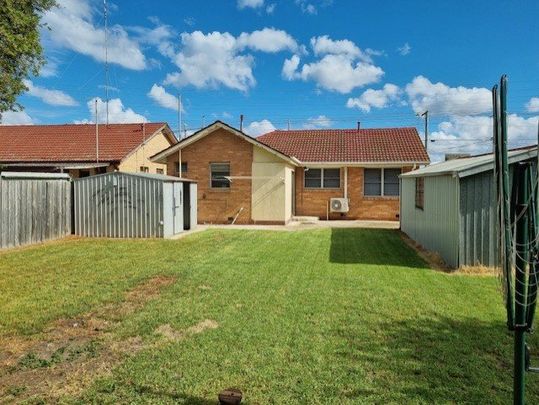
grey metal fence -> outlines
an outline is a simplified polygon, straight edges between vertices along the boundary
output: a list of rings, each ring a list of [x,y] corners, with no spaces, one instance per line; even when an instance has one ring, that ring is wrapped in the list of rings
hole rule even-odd
[[[66,174],[1,172],[0,177],[0,249],[61,238],[71,233],[71,184],[70,177]]]

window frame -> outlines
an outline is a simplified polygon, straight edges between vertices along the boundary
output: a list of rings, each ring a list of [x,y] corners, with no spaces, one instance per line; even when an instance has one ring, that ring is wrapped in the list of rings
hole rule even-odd
[[[230,190],[231,186],[231,182],[229,180],[225,179],[223,180],[226,181],[226,186],[220,187],[214,187],[213,184],[213,165],[228,165],[228,174],[230,177],[231,171],[231,166],[230,162],[210,162],[209,167],[209,183],[210,189],[214,190],[218,190],[225,191]]]
[[[140,166],[139,168],[139,172],[142,173],[149,173],[149,167],[147,166]]]
[[[182,161],[181,164],[182,168],[181,170],[182,176],[186,173],[188,172],[188,162]],[[180,177],[180,162],[176,161],[175,164],[174,168],[175,170],[175,175],[178,177]],[[185,170],[184,168],[185,166]]]
[[[395,199],[400,198],[400,183],[399,186],[398,192],[396,195],[392,194],[385,194],[385,169],[392,170],[399,170],[402,175],[402,167],[378,167],[380,168],[372,167],[364,167],[363,180],[363,196],[367,198],[391,198]],[[380,170],[380,194],[372,195],[365,194],[366,177],[365,172],[368,170]]]
[[[164,174],[164,169],[160,168],[156,168],[156,174]]]
[[[425,178],[423,177],[416,177],[415,180],[415,208],[417,209],[424,210],[424,182]]]
[[[342,186],[342,182],[341,167],[329,167],[325,168],[317,167],[308,167],[309,170],[303,170],[303,185],[304,189],[313,190],[339,190]],[[339,174],[339,187],[324,187],[325,170],[338,170]],[[312,170],[320,170],[320,186],[307,186],[306,183],[307,178],[306,173]]]

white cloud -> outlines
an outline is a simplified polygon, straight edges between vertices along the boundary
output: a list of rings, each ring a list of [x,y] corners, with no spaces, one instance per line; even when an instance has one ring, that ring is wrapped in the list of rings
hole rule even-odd
[[[357,108],[365,112],[370,112],[372,108],[383,108],[388,106],[394,102],[399,102],[402,91],[399,87],[393,84],[388,83],[380,90],[369,89],[362,93],[360,97],[356,98],[348,98],[346,106],[349,108]]]
[[[28,80],[24,80],[24,83],[28,89],[27,94],[34,97],[41,99],[44,103],[55,106],[75,106],[79,103],[69,95],[59,90],[54,90],[45,88],[40,86],[34,85],[32,81]]]
[[[262,52],[273,53],[286,50],[295,51],[300,51],[298,44],[290,35],[283,31],[272,28],[265,28],[251,33],[243,33],[236,37],[227,32],[214,32],[205,34],[200,31],[181,34],[181,51],[172,59],[181,71],[168,74],[164,83],[181,87],[191,85],[200,88],[216,88],[222,86],[242,91],[246,91],[256,84],[252,69],[254,65],[254,56],[244,51],[249,49]]]
[[[532,97],[526,104],[526,110],[529,112],[534,113],[539,112],[539,97]]]
[[[332,123],[331,119],[324,115],[320,115],[317,117],[309,118],[305,124],[304,123],[303,128],[308,129],[326,128],[330,127]]]
[[[248,126],[244,127],[244,132],[249,135],[254,137],[276,130],[275,126],[267,119],[264,119],[260,121],[255,121],[251,122]]]
[[[295,0],[295,2],[300,8],[303,13],[305,13],[313,15],[317,14],[317,9],[315,5],[311,3],[310,3],[306,0]]]
[[[347,40],[333,40],[326,36],[311,38],[311,46],[315,55],[322,58],[314,62],[307,63],[300,67],[300,61],[299,56],[295,55],[285,60],[282,70],[283,77],[288,80],[312,80],[321,88],[342,93],[348,93],[355,88],[379,81],[385,72],[379,67],[374,65],[370,55],[364,52],[351,41]]]
[[[105,31],[94,23],[94,11],[88,0],[58,0],[59,6],[51,9],[44,14],[43,21],[50,29],[44,29],[42,34],[56,46],[68,49],[91,57],[100,62],[104,61]],[[130,38],[126,30],[121,25],[114,25],[109,28],[108,35],[108,61],[128,69],[141,70],[147,67],[147,61],[139,46],[138,42]]]
[[[285,79],[289,80],[293,80],[298,77],[299,74],[296,72],[298,68],[300,63],[300,59],[298,55],[294,55],[289,59],[285,59],[282,70],[282,75]]]
[[[315,56],[321,56],[329,54],[346,55],[352,59],[359,58],[366,61],[371,61],[352,41],[346,39],[344,40],[331,40],[328,35],[318,37],[314,37],[310,39],[311,46],[314,52]]]
[[[237,0],[237,5],[239,9],[250,8],[259,8],[263,6],[264,4],[264,0]]]
[[[270,53],[274,53],[287,50],[294,52],[298,51],[298,45],[294,38],[284,31],[273,28],[264,28],[261,30],[254,31],[251,33],[241,33],[239,37],[237,38],[236,47],[241,50],[245,48],[249,48],[258,51]]]
[[[276,6],[276,4],[274,3],[270,4],[266,7],[266,13],[269,14],[273,14],[275,10]]]
[[[313,63],[305,64],[298,71],[299,63],[299,58],[295,55],[290,59],[285,60],[282,72],[284,77],[289,80],[300,79],[304,81],[311,80],[315,81],[319,87],[329,90],[345,94],[350,92],[355,88],[379,81],[384,73],[381,68],[369,63],[352,61],[347,55],[327,55],[318,61]]]
[[[156,84],[154,84],[150,90],[147,95],[156,102],[163,107],[176,111],[178,111],[178,101],[177,97],[171,94],[166,92],[165,88]],[[182,104],[181,106],[182,111],[184,111]]]
[[[428,79],[422,76],[416,76],[411,83],[407,84],[405,89],[413,108],[414,112],[422,112],[425,110],[434,115],[475,115],[490,112],[492,109],[491,92],[485,88],[468,88],[461,86],[452,88],[441,82],[433,83]]]
[[[408,55],[411,51],[412,48],[411,47],[407,41],[402,47],[398,47],[397,49],[400,55],[404,56]]]
[[[6,111],[0,114],[0,125],[24,125],[33,124],[32,118],[24,111]]]
[[[437,130],[430,133],[430,139],[435,139],[435,142],[429,142],[428,148],[433,160],[442,160],[445,153],[469,153],[474,154],[492,152],[492,118],[487,116],[453,116],[449,120],[441,122],[437,127]],[[535,117],[525,118],[515,114],[508,114],[508,139],[509,147],[516,147],[530,145],[536,143],[537,135],[537,124],[539,117]]]
[[[152,45],[156,47],[159,52],[164,56],[171,58],[175,56],[175,51],[174,46],[171,40],[176,34],[176,33],[171,26],[163,24],[156,18],[151,18],[152,22],[157,25],[153,28],[139,27],[140,26],[129,27],[129,30],[137,34],[137,38],[136,39],[139,43]]]
[[[140,123],[148,121],[144,116],[135,112],[130,108],[125,108],[120,98],[117,98],[109,100],[109,123]],[[102,123],[106,122],[106,103],[100,97],[95,97],[87,102],[87,104],[91,119],[87,119],[76,121],[74,123],[91,123],[95,122],[95,104],[97,99],[98,122]]]

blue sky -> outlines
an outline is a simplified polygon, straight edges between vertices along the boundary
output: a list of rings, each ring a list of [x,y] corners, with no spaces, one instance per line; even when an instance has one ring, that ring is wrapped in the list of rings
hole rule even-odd
[[[414,114],[428,109],[431,115],[430,132],[436,142],[428,144],[433,158],[438,160],[444,152],[481,152],[488,150],[490,133],[490,89],[502,73],[508,73],[510,81],[510,138],[513,145],[534,143],[539,112],[539,1],[470,1],[461,6],[460,2],[430,1],[255,0],[224,0],[197,2],[159,1],[108,1],[109,121],[116,122],[166,121],[177,130],[177,94],[182,95],[184,128],[189,132],[218,118],[238,127],[240,114],[245,114],[245,129],[253,135],[276,128],[338,128],[355,127],[358,120],[363,127],[416,126],[422,132],[422,121]],[[48,25],[42,39],[48,62],[39,77],[28,79],[29,92],[19,98],[25,112],[7,112],[3,118],[4,123],[62,123],[94,121],[93,107],[98,96],[99,119],[103,121],[105,92],[103,1],[88,0],[59,0],[60,7],[49,12],[43,18]]]

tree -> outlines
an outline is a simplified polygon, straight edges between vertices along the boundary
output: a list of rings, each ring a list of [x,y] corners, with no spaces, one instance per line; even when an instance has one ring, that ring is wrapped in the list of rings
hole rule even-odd
[[[27,90],[23,81],[29,74],[38,75],[41,67],[44,63],[43,49],[40,42],[40,30],[43,25],[40,21],[41,15],[56,4],[56,0],[0,0],[0,119],[2,113],[9,110],[18,110],[23,107],[17,103],[17,96]]]

